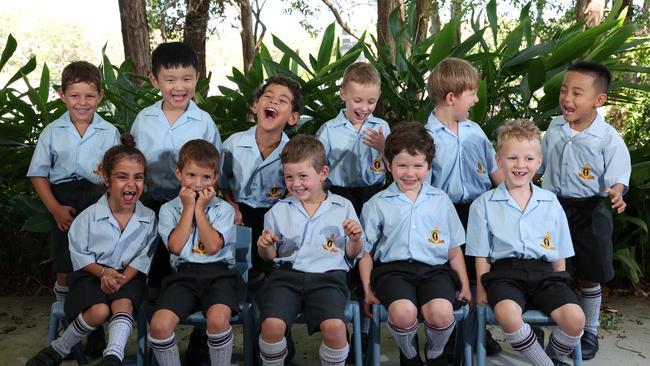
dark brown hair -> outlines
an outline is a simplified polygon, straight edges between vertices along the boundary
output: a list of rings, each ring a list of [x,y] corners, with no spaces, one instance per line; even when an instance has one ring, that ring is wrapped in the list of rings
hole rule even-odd
[[[101,81],[102,79],[100,70],[94,65],[85,61],[74,61],[67,65],[62,71],[61,90],[65,93],[66,89],[72,84],[77,83],[84,82],[88,84],[94,84],[99,94],[101,91]]]
[[[104,178],[105,181],[109,181],[113,169],[119,161],[125,158],[131,159],[141,164],[145,167],[145,175],[146,173],[146,160],[144,155],[140,150],[135,147],[134,137],[129,133],[123,133],[121,136],[121,144],[112,147],[106,151],[103,158],[100,166],[98,170]]]
[[[198,139],[188,141],[182,146],[179,152],[179,156],[177,164],[178,169],[182,170],[185,165],[191,162],[199,166],[211,169],[217,174],[219,173],[219,162],[220,158],[219,153],[215,146],[206,140]]]
[[[280,157],[282,164],[289,163],[296,163],[305,161],[309,161],[312,167],[318,172],[320,172],[326,164],[325,150],[321,142],[314,137],[309,135],[300,134],[295,136],[286,144],[281,153]]]
[[[391,131],[386,140],[384,155],[389,164],[390,164],[395,156],[404,151],[411,155],[415,155],[418,153],[425,155],[427,162],[430,167],[435,156],[435,145],[432,137],[423,125],[418,122],[402,122],[395,126]]]
[[[278,75],[267,78],[262,86],[257,90],[253,99],[257,102],[261,97],[269,86],[274,84],[283,86],[287,87],[292,95],[292,112],[302,113],[303,109],[303,101],[302,90],[300,84],[292,78],[282,75]]]

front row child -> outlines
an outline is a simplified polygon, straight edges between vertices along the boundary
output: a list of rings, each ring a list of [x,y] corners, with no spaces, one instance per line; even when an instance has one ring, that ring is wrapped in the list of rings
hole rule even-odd
[[[558,200],[553,193],[535,186],[531,182],[541,163],[541,148],[538,128],[529,120],[515,120],[507,122],[499,128],[497,146],[497,164],[505,175],[505,182],[480,196],[471,205],[468,225],[466,253],[476,257],[477,285],[477,303],[487,303],[491,306],[508,342],[534,365],[568,365],[563,361],[580,340],[585,322],[585,316],[578,303],[577,298],[567,284],[570,275],[565,270],[565,259],[574,255],[573,248],[566,217]],[[545,352],[528,323],[523,322],[522,315],[529,305],[549,315],[558,326],[553,330]]]
[[[419,312],[425,320],[425,333],[427,337],[426,353],[427,365],[448,365],[443,350],[454,327],[453,303],[459,298],[470,302],[471,296],[461,245],[466,242],[462,225],[451,201],[443,191],[430,185],[427,181],[435,151],[434,141],[421,123],[411,122],[397,125],[386,140],[385,153],[386,165],[395,180],[390,186],[377,194],[364,205],[361,220],[367,240],[365,249],[372,255],[374,262],[362,262],[361,273],[365,288],[369,289],[371,299],[375,295],[388,310],[388,326],[400,349],[400,365],[421,365],[416,338]],[[451,267],[444,265],[448,260]],[[367,267],[366,263],[372,264],[372,268]]]
[[[347,199],[326,191],[324,187],[328,173],[323,145],[313,136],[298,135],[288,142],[281,154],[286,187],[291,195],[275,204],[265,216],[264,230],[258,241],[258,249],[261,257],[266,260],[273,260],[276,267],[266,285],[264,296],[266,300],[261,306],[261,332],[259,344],[263,365],[283,365],[288,351],[284,330],[290,329],[299,312],[303,314],[310,334],[320,329],[324,338],[319,351],[322,365],[344,365],[349,349],[346,336],[345,311],[348,294],[346,279],[347,272],[362,253],[363,234],[353,207]]]
[[[108,331],[109,335],[108,344],[103,353],[102,366],[122,365],[125,346],[132,329],[133,314],[143,298],[145,292],[146,278],[155,248],[152,244],[157,235],[155,213],[138,202],[143,191],[145,176],[145,157],[135,146],[132,135],[123,134],[121,145],[114,146],[105,153],[101,166],[102,175],[107,191],[98,201],[79,214],[73,222],[69,231],[70,252],[74,271],[67,276],[70,292],[66,299],[64,309],[67,318],[72,320],[62,335],[28,361],[26,366],[48,366],[59,365],[72,348],[95,329],[109,319]]]
[[[163,279],[161,292],[150,325],[149,337],[155,357],[160,366],[181,365],[174,330],[178,323],[197,310],[201,310],[206,319],[209,354],[211,365],[229,365],[231,360],[233,337],[230,322],[232,315],[238,312],[239,289],[241,285],[241,278],[230,268],[235,264],[234,249],[234,210],[230,204],[215,196],[216,184],[219,174],[219,153],[212,143],[202,140],[191,140],[181,147],[175,174],[182,185],[178,197],[162,206],[159,215],[159,234],[170,253],[170,261],[174,272]]]

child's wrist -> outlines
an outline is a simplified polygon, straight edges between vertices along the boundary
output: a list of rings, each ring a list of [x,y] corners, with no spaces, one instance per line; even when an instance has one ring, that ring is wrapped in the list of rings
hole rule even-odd
[[[99,273],[98,277],[101,278],[103,277],[106,269],[106,267],[103,267],[103,265]]]

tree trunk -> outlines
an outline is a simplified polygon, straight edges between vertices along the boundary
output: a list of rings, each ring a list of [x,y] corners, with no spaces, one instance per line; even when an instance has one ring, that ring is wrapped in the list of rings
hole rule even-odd
[[[435,34],[439,32],[441,28],[441,23],[439,11],[440,7],[439,1],[437,0],[432,0],[431,6],[430,19],[430,29],[429,31],[431,35]]]
[[[388,23],[389,21],[389,16],[392,11],[402,5],[402,0],[377,0],[377,7],[378,14],[377,21],[377,35],[378,47],[381,48],[388,46],[394,59],[396,46],[395,41],[391,35]],[[400,22],[403,24],[403,13],[401,12]]]
[[[578,22],[585,21],[587,28],[591,28],[601,23],[603,16],[605,4],[605,0],[576,0],[576,18]]]
[[[462,13],[462,0],[452,0],[451,3],[451,18],[453,19],[461,15]],[[456,38],[454,42],[454,46],[458,46],[460,44],[461,38],[461,22],[458,22],[458,25],[456,31]]]
[[[245,74],[249,71],[255,56],[255,35],[253,29],[252,10],[251,5],[249,0],[240,0],[240,17],[242,29],[240,33],[242,44],[242,49],[244,70]]]
[[[421,42],[428,37],[428,31],[429,15],[431,11],[433,0],[416,0],[416,8],[417,26],[416,30],[415,39],[416,44]]]
[[[206,70],[206,34],[209,17],[210,0],[189,0],[187,3],[187,9],[183,37],[183,42],[194,49],[197,55],[199,63],[198,66],[198,70],[200,77],[208,77]]]
[[[130,57],[133,61],[133,70],[135,74],[145,76],[149,74],[151,70],[151,62],[150,55],[151,51],[149,39],[149,32],[145,7],[145,0],[119,0],[118,3],[120,13],[121,27],[125,58]]]

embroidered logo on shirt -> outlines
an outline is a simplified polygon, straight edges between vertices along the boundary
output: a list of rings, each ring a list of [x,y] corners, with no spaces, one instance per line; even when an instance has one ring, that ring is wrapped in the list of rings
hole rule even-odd
[[[486,172],[480,160],[481,159],[477,159],[477,173],[480,174],[485,174]]]
[[[196,245],[192,250],[192,253],[195,253],[200,255],[203,256],[205,255],[205,248],[203,244],[199,241]]]
[[[590,167],[589,167],[586,163],[579,174],[578,174],[580,178],[584,179],[585,180],[594,180],[595,178],[591,173]]]
[[[442,244],[446,241],[440,239],[439,228],[437,224],[435,228],[428,239],[429,242],[437,245]]]
[[[542,247],[548,250],[554,250],[555,248],[551,243],[551,237],[550,232],[547,231],[547,232],[544,237],[541,244]]]
[[[280,188],[279,186],[275,186],[271,188],[266,192],[266,196],[272,199],[276,200],[280,198],[281,192]]]
[[[381,156],[378,156],[377,158],[373,160],[372,165],[372,170],[376,173],[382,173],[385,171],[383,166]]]
[[[97,164],[93,172],[95,174],[101,177],[103,176],[102,162],[101,164],[101,162]]]
[[[338,250],[335,245],[335,239],[334,234],[329,234],[326,241],[324,245],[323,243],[323,248],[327,251],[331,253],[336,253],[339,251]]]

